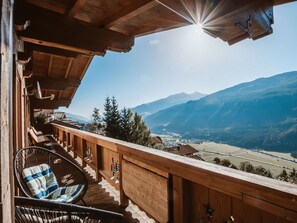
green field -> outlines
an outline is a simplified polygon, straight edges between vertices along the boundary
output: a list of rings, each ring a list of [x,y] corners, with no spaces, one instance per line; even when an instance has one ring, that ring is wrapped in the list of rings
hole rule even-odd
[[[284,168],[289,173],[294,167],[297,171],[297,159],[294,159],[289,153],[285,153],[265,151],[255,151],[241,148],[224,144],[220,144],[211,142],[204,142],[200,144],[190,144],[199,151],[199,155],[205,160],[212,163],[214,158],[217,157],[221,159],[227,159],[231,161],[231,163],[235,165],[239,168],[241,162],[248,161],[254,166],[262,166],[265,168],[270,170],[273,176],[277,176]]]

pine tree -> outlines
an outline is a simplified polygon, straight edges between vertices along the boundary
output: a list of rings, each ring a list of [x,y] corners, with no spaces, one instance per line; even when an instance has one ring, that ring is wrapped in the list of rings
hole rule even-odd
[[[131,142],[132,138],[132,132],[133,122],[132,118],[133,114],[130,109],[124,108],[121,111],[120,120],[120,124],[121,130],[120,139],[129,142]]]
[[[104,113],[104,118],[103,120],[105,124],[104,127],[104,131],[106,136],[110,136],[111,128],[111,102],[109,97],[108,96],[105,100],[104,109],[105,110]]]
[[[111,99],[108,96],[105,101],[104,110],[105,108],[104,115],[104,130],[106,136],[138,144],[146,146],[151,146],[151,134],[148,128],[142,120],[141,115],[136,114],[135,112],[134,116],[130,109],[125,108],[119,113],[117,102],[114,96]]]
[[[113,98],[111,99],[108,97],[107,96],[104,107],[105,109],[104,115],[105,129],[104,128],[106,136],[118,139],[120,138],[120,134],[121,130],[120,125],[120,114],[118,110],[118,106],[115,97],[111,97]]]
[[[112,97],[111,102],[112,103],[111,110],[111,116],[112,132],[113,136],[111,137],[119,139],[121,135],[120,117],[120,113],[118,109],[118,105],[116,100],[115,97]]]
[[[142,145],[147,146],[148,146],[151,144],[151,140],[150,131],[143,121],[142,120],[141,115],[139,115],[136,113],[135,112],[133,120],[132,133],[132,137],[131,142]]]
[[[91,129],[89,129],[93,132],[98,133],[102,126],[101,123],[101,119],[99,111],[99,109],[95,107],[93,110],[92,118],[91,127],[90,125]]]

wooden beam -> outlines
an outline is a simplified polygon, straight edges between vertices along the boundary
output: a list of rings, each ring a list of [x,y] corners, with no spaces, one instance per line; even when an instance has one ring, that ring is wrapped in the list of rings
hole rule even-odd
[[[70,58],[68,64],[64,78],[68,78],[69,73],[72,66],[72,64],[74,60],[73,58]]]
[[[123,189],[123,171],[121,167],[120,170],[120,180],[119,178],[120,182],[119,188],[120,194],[120,206],[124,208],[126,208],[129,204],[129,199],[126,195]],[[119,166],[122,167],[123,159],[123,155],[119,155]]]
[[[180,177],[172,175],[173,193],[173,201],[172,199],[173,205],[173,216],[174,222],[190,222],[190,216],[191,206],[189,201],[191,200],[190,182]]]
[[[138,0],[136,1],[135,1],[123,8],[122,8],[114,14],[103,19],[98,25],[100,27],[111,27],[115,24],[118,23],[123,22],[142,13],[143,12],[155,7],[159,5],[159,3],[157,1],[153,0]]]
[[[35,44],[27,43],[25,43],[25,49],[29,51],[33,51],[42,53],[49,54],[57,56],[67,57],[70,58],[74,58],[79,57],[77,56],[81,54],[76,52],[70,51],[69,51],[57,48],[44,46]]]
[[[118,52],[129,52],[134,44],[134,37],[128,36],[105,28],[101,29],[96,28],[74,19],[66,18],[62,15],[32,6],[25,6],[25,9],[22,9],[22,12],[26,12],[28,17],[30,17],[31,25],[26,30],[18,32],[18,36],[22,41],[45,46],[58,48],[70,51],[78,52],[83,54],[92,55],[104,55],[107,49]],[[20,9],[18,14],[22,15]]]
[[[62,96],[63,92],[64,91],[60,91],[58,96],[58,100],[60,100]]]
[[[36,5],[43,8],[48,9],[62,14],[66,11],[65,10],[63,6],[56,3],[54,2],[56,1],[52,1],[46,0],[48,1],[32,0],[26,0],[28,3]]]
[[[57,99],[51,100],[47,99],[43,100],[38,99],[34,97],[32,97],[31,100],[31,107],[34,109],[56,109],[62,106],[64,107],[68,107],[70,105],[71,101],[69,100],[55,100]]]
[[[70,87],[75,88],[79,87],[80,83],[80,80],[75,79],[71,78],[66,79],[64,78],[53,78],[41,76],[33,75],[33,82],[34,84],[38,81],[42,90],[48,89],[49,90],[65,90],[65,89]]]
[[[74,0],[74,4],[70,8],[65,14],[68,14],[69,17],[74,17],[77,13],[83,6],[86,2],[88,0]]]
[[[15,221],[14,214],[14,186],[12,162],[13,158],[13,121],[12,117],[13,111],[13,95],[12,78],[15,74],[13,70],[14,59],[13,55],[14,41],[13,31],[11,25],[13,21],[13,7],[14,1],[6,0],[2,0],[0,4],[0,28],[1,36],[0,41],[1,47],[0,69],[1,73],[0,88],[0,102],[1,106],[0,113],[0,129],[1,127],[0,136],[0,149],[1,147],[0,159],[0,222],[11,223]]]
[[[46,75],[51,76],[52,71],[53,59],[54,58],[53,55],[50,55],[49,63],[48,68],[48,74]]]

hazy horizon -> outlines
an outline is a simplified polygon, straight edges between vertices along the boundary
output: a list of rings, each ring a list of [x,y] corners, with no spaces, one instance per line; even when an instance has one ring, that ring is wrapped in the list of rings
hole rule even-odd
[[[279,6],[274,8],[275,24],[273,25],[274,33],[257,41],[248,39],[231,46],[219,39],[215,39],[200,31],[195,25],[137,38],[131,52],[124,54],[110,52],[104,57],[95,57],[92,62],[69,108],[60,108],[59,110],[87,117],[91,115],[93,108],[98,107],[102,115],[105,96],[115,96],[120,107],[134,107],[141,104],[150,102],[182,92],[191,93],[197,91],[204,94],[210,94],[244,82],[249,82],[259,78],[272,76],[278,74],[297,70],[296,60],[297,56],[297,29],[293,29],[297,20],[297,2]]]

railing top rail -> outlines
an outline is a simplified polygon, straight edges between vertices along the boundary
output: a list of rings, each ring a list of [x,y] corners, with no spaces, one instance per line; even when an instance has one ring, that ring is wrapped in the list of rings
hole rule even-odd
[[[241,199],[246,195],[253,196],[269,201],[273,203],[287,207],[293,210],[297,211],[297,186],[292,184],[245,172],[194,159],[142,146],[88,132],[71,128],[56,124],[51,124],[54,126],[62,130],[76,135],[84,139],[89,140],[109,149],[112,149],[124,155],[138,160],[166,172],[220,191]]]

